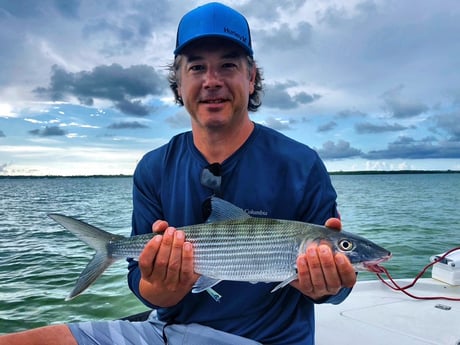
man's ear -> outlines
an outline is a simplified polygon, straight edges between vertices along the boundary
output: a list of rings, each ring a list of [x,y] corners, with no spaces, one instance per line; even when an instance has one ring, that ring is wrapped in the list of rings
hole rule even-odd
[[[176,80],[177,89],[177,94],[180,99],[182,99],[181,85],[179,80],[177,78]]]
[[[250,85],[249,94],[251,95],[254,93],[255,89],[255,82],[257,70],[257,67],[255,63],[254,63],[250,72],[250,80],[249,78]]]

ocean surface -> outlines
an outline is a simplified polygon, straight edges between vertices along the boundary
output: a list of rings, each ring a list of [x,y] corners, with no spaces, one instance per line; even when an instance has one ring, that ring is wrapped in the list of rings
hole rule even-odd
[[[131,294],[126,282],[126,261],[118,262],[81,296],[68,302],[64,301],[79,274],[92,255],[92,250],[46,216],[48,212],[56,212],[74,216],[102,228],[118,234],[129,235],[130,231],[132,181],[129,177],[58,178],[0,179],[0,334],[51,324],[81,320],[114,319],[144,311],[145,307]],[[373,175],[332,175],[332,181],[339,195],[338,202],[345,230],[365,236],[393,252],[393,258],[385,265],[395,278],[413,278],[429,261],[429,257],[460,245],[460,174],[427,174]],[[376,279],[375,274],[360,274],[359,279]]]

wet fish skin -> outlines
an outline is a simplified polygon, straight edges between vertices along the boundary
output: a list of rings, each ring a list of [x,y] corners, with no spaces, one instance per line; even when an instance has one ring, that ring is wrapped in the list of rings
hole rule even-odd
[[[281,282],[273,291],[283,287],[297,278],[295,263],[298,255],[304,252],[310,243],[328,243],[334,253],[341,252],[347,256],[357,271],[362,270],[375,271],[378,263],[388,260],[392,255],[389,251],[362,237],[343,231],[336,231],[322,226],[296,221],[252,217],[236,206],[214,196],[211,200],[212,211],[208,222],[179,228],[185,232],[187,241],[193,243],[195,262],[195,272],[201,275],[191,292],[198,293],[207,290],[216,300],[220,296],[211,288],[223,280],[255,282]],[[158,234],[152,233],[129,237],[112,234],[74,218],[59,214],[50,214],[49,216],[96,250],[95,255],[80,275],[75,286],[67,298],[72,299],[84,291],[116,260],[128,257],[137,258],[148,241]]]

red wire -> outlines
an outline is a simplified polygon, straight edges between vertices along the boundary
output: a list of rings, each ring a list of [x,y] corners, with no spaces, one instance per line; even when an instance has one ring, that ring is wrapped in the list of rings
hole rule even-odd
[[[443,296],[417,296],[407,291],[406,290],[414,286],[419,279],[421,278],[428,268],[441,261],[448,255],[453,252],[460,249],[460,247],[457,247],[450,250],[443,254],[443,255],[424,267],[420,273],[416,276],[412,283],[402,287],[393,279],[387,269],[381,266],[378,266],[389,279],[393,285],[389,283],[382,277],[380,273],[376,273],[379,279],[387,286],[392,289],[396,291],[400,291],[410,297],[415,299],[424,300],[434,300],[438,299],[456,301],[460,301],[460,298],[449,297]]]

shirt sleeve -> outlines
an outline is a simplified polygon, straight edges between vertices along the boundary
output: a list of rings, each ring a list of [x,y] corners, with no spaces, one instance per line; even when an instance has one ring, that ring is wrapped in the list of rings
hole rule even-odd
[[[310,172],[306,187],[305,188],[305,205],[304,213],[302,217],[303,221],[317,224],[324,225],[327,219],[332,218],[330,217],[340,218],[340,215],[337,209],[337,205],[336,201],[337,195],[331,181],[328,173],[321,159],[317,155],[317,159]],[[314,303],[319,304],[325,303],[338,304],[345,300],[352,290],[351,288],[342,288],[336,295],[328,296],[318,301],[313,301]]]
[[[152,232],[152,225],[155,220],[164,219],[158,202],[159,198],[155,186],[159,181],[155,175],[155,171],[151,171],[152,164],[149,164],[153,157],[145,156],[139,163],[133,175],[133,203],[132,226],[131,236],[144,234]],[[138,261],[128,257],[128,274],[127,278],[129,287],[134,294],[147,306],[151,308],[157,308],[141,297],[139,289],[139,285],[141,277]]]
[[[339,304],[345,300],[352,290],[351,288],[341,288],[337,294],[329,296],[327,296],[319,300],[312,300],[313,303],[318,304],[322,304],[326,303],[331,304],[335,304],[335,305]]]
[[[316,154],[316,158],[309,172],[305,182],[302,188],[303,199],[300,203],[300,213],[299,217],[301,221],[307,222],[320,225],[324,225],[327,219],[333,217],[340,218],[336,202],[337,194],[332,184],[328,173],[321,159]]]

